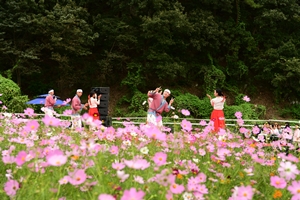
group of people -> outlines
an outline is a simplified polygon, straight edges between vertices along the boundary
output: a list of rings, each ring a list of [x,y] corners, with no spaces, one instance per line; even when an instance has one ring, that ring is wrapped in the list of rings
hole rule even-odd
[[[158,128],[162,128],[163,125],[161,116],[163,112],[169,112],[172,107],[174,101],[174,97],[167,103],[167,98],[171,95],[171,91],[169,89],[165,89],[162,93],[161,87],[159,87],[154,90],[148,92],[148,100],[149,108],[147,114],[147,124],[152,124],[158,127]],[[81,97],[83,93],[83,89],[78,89],[75,96],[72,99],[71,105],[72,111],[72,128],[81,128],[82,124],[80,116],[82,109],[86,110],[89,108],[88,114],[94,119],[92,120],[100,120],[100,115],[98,110],[98,106],[100,105],[101,94],[97,96],[97,92],[93,91],[92,90],[88,96],[88,102],[84,104],[81,103]],[[217,132],[221,129],[225,129],[225,120],[223,110],[225,101],[225,97],[220,89],[214,91],[215,98],[213,98],[209,95],[206,95],[209,97],[211,104],[214,108],[211,115],[211,120],[214,124],[214,131]],[[52,116],[54,111],[54,106],[56,102],[57,98],[54,94],[54,90],[52,89],[48,91],[48,95],[45,100],[44,109],[45,113]]]
[[[162,118],[161,116],[162,112],[169,112],[172,106],[171,106],[174,101],[174,97],[170,99],[169,103],[165,100],[171,95],[171,91],[169,89],[165,89],[163,94],[160,86],[153,91],[148,91],[148,100],[149,108],[147,114],[147,124],[152,124],[160,128],[163,126],[162,122]],[[207,94],[208,97],[213,108],[213,110],[211,116],[211,123],[212,121],[214,125],[214,129],[213,132],[217,132],[221,129],[225,129],[225,119],[223,110],[226,99],[224,95],[220,89],[216,89],[215,91],[214,89],[214,94],[215,98],[213,98],[209,95]]]
[[[101,94],[97,96],[97,94],[93,89],[88,96],[88,102],[84,104],[81,103],[81,97],[83,93],[83,89],[79,89],[76,91],[76,95],[72,98],[71,104],[72,112],[72,121],[71,119],[73,129],[80,128],[82,127],[82,123],[80,115],[82,109],[88,110],[89,115],[94,119],[92,120],[98,120],[100,119],[100,115],[98,110],[98,106],[100,105]],[[52,89],[48,91],[48,94],[45,100],[44,108],[43,111],[47,114],[51,116],[53,116],[55,103],[56,105],[57,98],[54,94],[54,90]]]
[[[291,143],[293,142],[300,143],[300,132],[299,127],[300,126],[296,125],[293,130],[292,128],[288,122],[283,126],[280,124],[276,122],[272,124],[269,122],[265,122],[261,128],[259,125],[254,125],[259,128],[259,133],[257,133],[257,138],[253,138],[256,140],[259,140],[257,139],[261,134],[265,139],[268,135],[270,139],[270,141],[274,141],[278,140],[283,136],[281,135],[286,134],[284,137],[288,140],[286,141]]]

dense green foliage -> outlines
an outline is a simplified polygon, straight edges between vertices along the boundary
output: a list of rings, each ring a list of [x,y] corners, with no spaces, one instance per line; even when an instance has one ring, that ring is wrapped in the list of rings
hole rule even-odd
[[[172,117],[176,115],[180,117],[185,117],[179,112],[183,109],[186,109],[190,111],[190,117],[201,119],[209,119],[212,111],[212,107],[207,97],[203,98],[202,99],[192,94],[188,93],[184,93],[178,90],[174,90],[173,92],[176,96],[176,100],[173,105],[176,110],[172,110],[168,113],[163,112],[163,116]],[[148,102],[144,103],[147,99],[147,95],[138,91],[130,98],[123,97],[119,102],[118,101],[119,105],[115,108],[115,116],[126,117],[131,116],[138,117],[142,116],[146,117],[146,112],[148,108]],[[235,119],[235,113],[239,111],[243,113],[243,119],[261,119],[265,117],[266,111],[266,107],[262,105],[256,105],[246,102],[242,100],[239,104],[233,105],[225,105],[224,112],[225,118],[230,119]],[[125,104],[129,106],[126,107],[126,112],[120,108],[120,104]],[[242,99],[242,95],[236,95],[239,97]]]
[[[105,1],[97,0],[49,0],[45,1],[9,0],[0,4],[0,73],[18,83],[23,92],[32,96],[43,93],[53,87],[60,96],[70,97],[78,87],[88,90],[93,86],[104,86],[121,85],[126,86],[134,92],[138,90],[142,91],[162,85],[168,85],[169,87],[197,85],[204,94],[217,86],[227,90],[235,87],[239,93],[253,93],[267,89],[273,92],[277,100],[293,101],[299,98],[300,90],[299,76],[300,72],[299,47],[300,23],[300,6],[297,0],[228,0],[220,1],[214,0],[192,1],[170,0],[141,0],[133,1],[109,0]]]
[[[8,111],[13,112],[22,113],[27,106],[28,108],[28,105],[24,104],[28,101],[28,97],[23,95],[22,97],[21,92],[21,91],[18,85],[11,80],[3,77],[0,74],[0,94],[1,94],[0,98],[1,104],[6,105],[4,106],[8,107]],[[2,106],[2,109],[6,109],[5,107],[3,108]]]

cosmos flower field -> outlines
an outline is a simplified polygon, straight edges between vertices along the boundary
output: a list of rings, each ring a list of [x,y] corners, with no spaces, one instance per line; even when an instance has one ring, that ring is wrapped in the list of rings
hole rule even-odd
[[[0,114],[0,138],[1,162],[0,166],[1,186],[0,199],[7,199],[88,200],[92,199],[107,200],[139,200],[143,199],[148,200],[166,199],[170,200],[215,199],[245,200],[252,199],[300,199],[299,153],[294,144],[288,143],[284,137],[275,142],[256,141],[247,135],[250,131],[255,134],[256,130],[249,129],[242,127],[238,131],[222,130],[218,133],[212,133],[212,124],[201,120],[196,128],[186,119],[182,120],[177,131],[173,132],[169,129],[159,130],[155,127],[142,124],[137,126],[129,121],[124,121],[121,127],[103,127],[100,122],[94,122],[85,114],[82,119],[86,125],[83,129],[70,130],[68,121],[62,121],[58,118],[46,116],[38,120],[32,109],[27,108],[22,115],[17,116],[4,114]],[[87,126],[92,124],[97,129],[91,130]],[[183,115],[189,115],[188,110],[182,110]],[[236,113],[237,118],[242,119],[242,113]],[[289,151],[283,151],[288,145]]]

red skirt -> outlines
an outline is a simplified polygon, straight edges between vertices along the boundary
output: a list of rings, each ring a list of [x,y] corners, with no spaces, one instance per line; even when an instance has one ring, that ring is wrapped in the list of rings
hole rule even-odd
[[[100,120],[100,115],[98,109],[99,108],[90,108],[88,114],[89,112],[89,115],[93,117],[94,120]]]
[[[214,123],[214,131],[217,132],[221,129],[219,128],[225,129],[225,119],[223,110],[213,110],[211,114],[211,121],[215,122]]]

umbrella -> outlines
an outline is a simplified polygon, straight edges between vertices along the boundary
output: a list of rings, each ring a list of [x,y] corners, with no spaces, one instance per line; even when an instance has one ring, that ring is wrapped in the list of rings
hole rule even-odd
[[[38,98],[31,100],[25,103],[28,104],[43,104],[44,106],[45,102],[45,98],[39,97]],[[65,104],[64,101],[60,100],[61,99],[57,99],[55,105],[64,105],[68,106],[70,104]]]
[[[50,94],[43,94],[41,95],[36,96],[39,97],[44,97],[44,98],[48,96]],[[55,97],[59,98],[61,97],[57,96]]]

